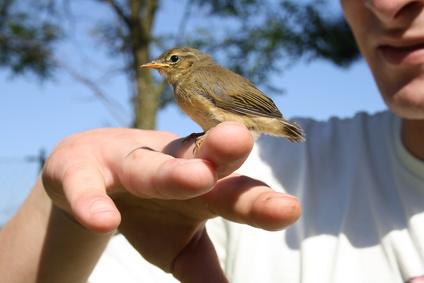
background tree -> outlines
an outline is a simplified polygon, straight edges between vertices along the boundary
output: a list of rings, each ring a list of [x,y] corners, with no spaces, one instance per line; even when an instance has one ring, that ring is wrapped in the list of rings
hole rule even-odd
[[[180,1],[185,6],[181,23],[176,34],[157,34],[153,28],[161,7],[166,4],[167,0],[91,0],[94,4],[109,8],[112,16],[105,21],[93,21],[92,30],[95,37],[114,58],[119,58],[124,61],[123,71],[134,84],[133,92],[134,126],[148,129],[155,128],[157,109],[172,101],[169,90],[164,82],[150,72],[137,67],[151,59],[151,53],[159,53],[165,49],[178,45],[192,45],[211,53],[223,64],[248,77],[269,91],[278,91],[269,78],[300,59],[313,60],[318,58],[330,61],[344,68],[359,56],[351,34],[341,15],[330,13],[329,4],[325,1],[302,2],[289,0],[274,1],[270,0],[213,0],[209,1],[197,0]],[[55,46],[58,41],[68,39],[63,24],[63,17],[79,17],[70,13],[72,5],[81,5],[82,1],[50,0],[30,1],[0,0],[0,66],[7,67],[17,74],[31,72],[42,78],[50,78],[59,67],[66,68],[55,56]],[[74,77],[86,85],[100,97],[105,97],[96,85],[81,74],[73,72],[68,68]],[[196,21],[200,16],[208,21]]]
[[[61,30],[59,26],[47,16],[52,12],[50,3],[18,3],[14,0],[0,0],[0,67],[4,67],[9,68],[15,74],[33,73],[41,78],[48,78],[52,73],[54,68],[54,64],[52,55],[54,51],[54,45],[61,37]]]

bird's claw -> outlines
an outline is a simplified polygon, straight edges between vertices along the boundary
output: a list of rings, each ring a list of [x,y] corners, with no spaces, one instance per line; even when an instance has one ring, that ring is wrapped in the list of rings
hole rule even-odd
[[[193,149],[193,155],[196,156],[197,156],[197,154],[200,148],[200,146],[205,138],[207,136],[204,134],[197,136],[195,140],[195,147]]]
[[[196,156],[200,147],[200,146],[203,141],[205,137],[205,132],[200,132],[202,133],[192,133],[186,137],[184,139],[183,137],[183,142],[190,141],[193,139],[195,139],[195,146],[193,149],[193,155],[195,155]]]

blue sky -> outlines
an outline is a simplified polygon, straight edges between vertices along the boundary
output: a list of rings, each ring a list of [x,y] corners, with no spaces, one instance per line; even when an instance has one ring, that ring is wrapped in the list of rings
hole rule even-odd
[[[91,71],[106,92],[121,105],[124,123],[117,122],[103,105],[85,88],[63,73],[58,73],[53,81],[41,82],[31,77],[13,77],[5,70],[0,70],[0,211],[0,224],[5,221],[30,189],[37,176],[37,164],[25,161],[25,157],[37,154],[41,148],[51,151],[58,142],[65,137],[74,133],[98,127],[123,126],[131,120],[130,91],[131,87],[124,76],[111,73],[105,75],[100,71],[112,67],[113,63],[105,52],[87,40],[89,34],[76,32],[74,43],[61,45],[57,55],[78,70]],[[326,119],[332,116],[349,117],[360,111],[375,112],[385,109],[366,64],[361,60],[347,69],[340,69],[329,63],[317,60],[310,63],[300,62],[287,70],[280,76],[273,76],[273,82],[285,90],[285,94],[272,97],[284,115],[290,118],[298,116]],[[162,130],[173,131],[180,135],[186,135],[199,129],[193,122],[174,106],[170,106],[160,111],[158,119],[158,129]],[[181,18],[181,6],[172,1],[165,1],[170,5],[164,5],[156,25],[158,31],[174,31]],[[76,28],[82,30],[92,17],[92,9],[88,6],[77,12],[83,15]],[[73,56],[77,48],[82,54]],[[97,10],[100,15],[108,12]]]

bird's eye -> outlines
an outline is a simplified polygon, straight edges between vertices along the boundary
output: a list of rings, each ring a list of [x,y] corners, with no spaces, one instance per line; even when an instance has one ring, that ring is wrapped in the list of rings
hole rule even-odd
[[[170,58],[170,61],[174,63],[178,62],[180,59],[180,57],[176,55],[172,55]]]

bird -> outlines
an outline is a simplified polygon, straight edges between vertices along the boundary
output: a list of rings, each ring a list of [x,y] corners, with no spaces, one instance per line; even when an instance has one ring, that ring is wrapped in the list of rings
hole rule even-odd
[[[293,142],[300,142],[305,140],[303,129],[297,124],[286,120],[273,101],[260,90],[250,81],[244,77],[220,65],[210,56],[197,49],[189,47],[176,47],[168,50],[151,62],[143,64],[140,68],[156,69],[173,88],[173,92],[177,105],[194,121],[203,129],[203,133],[194,133],[188,136],[196,138],[194,153],[198,150],[208,130],[225,121],[235,121],[244,124],[253,134],[256,139],[261,133],[279,137],[283,137]]]

